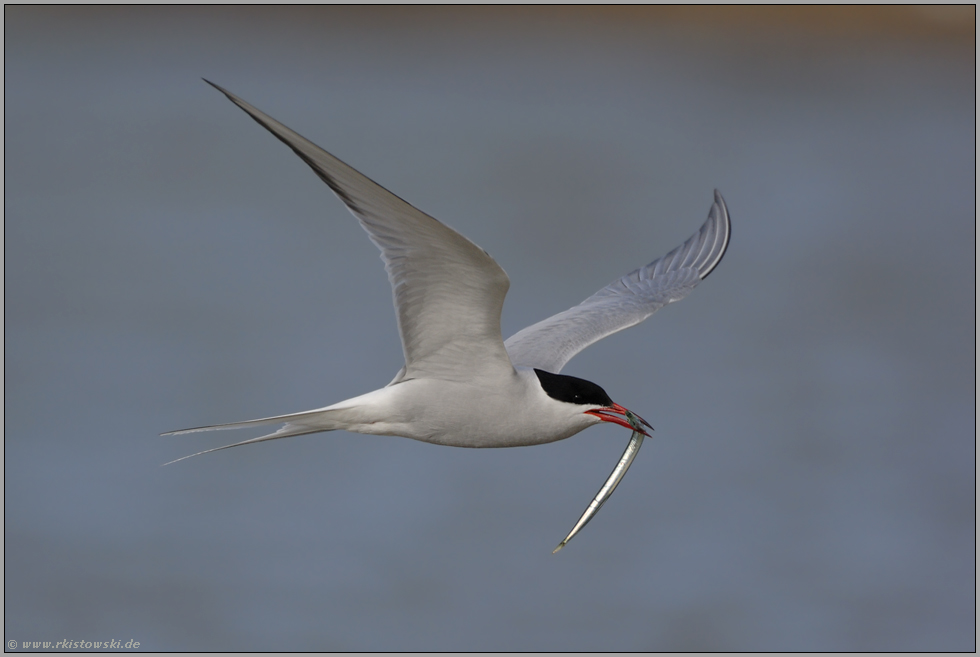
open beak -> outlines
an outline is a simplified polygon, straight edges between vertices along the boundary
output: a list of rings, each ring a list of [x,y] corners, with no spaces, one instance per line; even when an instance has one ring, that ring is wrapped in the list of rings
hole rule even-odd
[[[642,418],[629,410],[615,403],[610,406],[587,411],[585,413],[598,417],[601,421],[611,422],[632,430],[639,432],[648,437],[651,435],[641,428],[641,424],[653,430],[652,426]]]

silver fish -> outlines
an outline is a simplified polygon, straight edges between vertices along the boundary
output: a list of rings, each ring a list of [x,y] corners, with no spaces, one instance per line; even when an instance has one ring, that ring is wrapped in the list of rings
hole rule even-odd
[[[560,550],[588,523],[614,491],[626,473],[637,454],[642,444],[644,435],[648,435],[640,426],[641,422],[649,426],[645,421],[630,412],[627,417],[634,430],[623,454],[616,466],[585,511],[569,533],[554,550],[553,554]]]

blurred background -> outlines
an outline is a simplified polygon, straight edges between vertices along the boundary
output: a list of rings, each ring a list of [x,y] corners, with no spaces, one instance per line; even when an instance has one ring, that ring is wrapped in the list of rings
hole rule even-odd
[[[132,640],[155,650],[875,650],[972,651],[975,647],[975,7],[900,8],[86,8],[5,6],[5,641]],[[564,371],[594,381],[657,427],[617,493],[588,527],[558,555],[551,554],[618,460],[629,432],[607,425],[543,447],[471,451],[341,432],[264,443],[160,467],[171,459],[258,433],[157,437],[162,431],[308,410],[384,386],[403,364],[388,283],[376,250],[343,206],[297,157],[199,78],[227,87],[479,244],[507,270],[513,283],[503,315],[504,336],[569,306],[682,242],[703,223],[717,186],[733,214],[733,237],[725,261],[690,297],[579,355]]]

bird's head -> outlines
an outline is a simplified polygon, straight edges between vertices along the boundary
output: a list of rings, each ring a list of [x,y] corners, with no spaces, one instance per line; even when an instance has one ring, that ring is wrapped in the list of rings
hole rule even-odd
[[[644,425],[652,430],[652,426],[640,417],[622,406],[613,402],[606,392],[598,385],[586,380],[566,375],[554,374],[538,369],[534,369],[541,386],[547,395],[555,400],[580,406],[583,414],[595,417],[601,421],[614,423],[649,436],[641,425]]]

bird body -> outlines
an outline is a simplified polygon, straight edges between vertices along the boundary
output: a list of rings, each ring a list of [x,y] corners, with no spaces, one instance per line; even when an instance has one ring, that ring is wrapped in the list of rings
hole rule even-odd
[[[283,423],[276,432],[193,455],[279,438],[341,429],[357,433],[401,436],[438,445],[475,448],[537,445],[564,439],[600,422],[611,422],[634,430],[626,455],[567,540],[594,514],[622,478],[650,424],[613,401],[599,385],[559,373],[576,353],[606,336],[642,322],[658,309],[685,296],[716,267],[729,245],[730,223],[724,200],[717,191],[707,220],[692,237],[663,257],[618,279],[576,306],[519,331],[504,343],[500,328],[501,310],[511,281],[489,254],[459,233],[396,196],[340,160],[231,93],[209,82],[302,158],[347,206],[381,252],[392,290],[405,364],[386,387],[312,411],[171,432],[175,434]]]
[[[405,379],[382,388],[323,408],[299,413],[230,424],[174,431],[167,435],[285,423],[278,432],[230,446],[339,429],[365,434],[400,436],[439,445],[476,448],[528,446],[558,441],[604,420],[583,411],[612,406],[612,402],[584,405],[557,400],[548,395],[533,368],[519,367],[492,377],[480,376],[467,381],[458,381],[435,378]]]
[[[565,438],[602,421],[595,416],[584,414],[578,405],[556,400],[546,394],[533,370],[521,367],[496,379],[484,378],[475,381],[459,382],[428,378],[405,381],[338,404],[358,424],[341,427],[361,433],[403,436],[429,443],[459,447],[508,447],[542,444]],[[439,399],[439,404],[431,405],[431,399]]]

